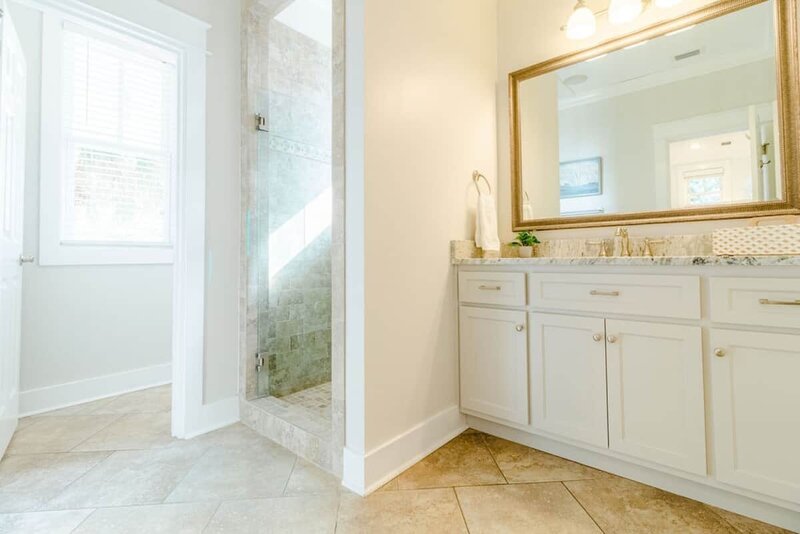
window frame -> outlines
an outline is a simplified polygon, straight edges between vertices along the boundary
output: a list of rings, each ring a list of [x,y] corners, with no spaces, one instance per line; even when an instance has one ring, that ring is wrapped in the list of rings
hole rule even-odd
[[[162,43],[151,43],[136,35],[127,35],[118,29],[85,20],[76,20],[59,12],[47,10],[42,13],[41,139],[40,210],[39,217],[39,264],[43,266],[94,265],[166,265],[174,263],[177,238],[178,186],[185,174],[183,139],[185,135],[185,112],[182,104],[185,73],[184,57],[180,50],[170,48]],[[176,68],[176,97],[175,138],[173,170],[169,186],[169,235],[166,244],[146,243],[67,241],[62,238],[62,228],[66,180],[64,156],[64,113],[62,108],[64,83],[62,76],[63,61],[62,46],[65,30],[73,31],[77,29],[88,36],[103,38],[116,44],[121,43],[135,49],[155,51],[169,55],[174,60]]]

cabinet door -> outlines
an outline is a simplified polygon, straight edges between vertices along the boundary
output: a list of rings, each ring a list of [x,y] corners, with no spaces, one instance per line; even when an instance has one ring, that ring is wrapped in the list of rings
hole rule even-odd
[[[482,414],[524,425],[529,423],[529,411],[527,374],[527,340],[525,312],[477,308],[462,306],[460,310],[460,356],[461,406],[466,411]]]
[[[706,475],[705,420],[701,327],[694,327],[612,320],[607,320],[608,401],[609,417],[609,447],[613,450],[696,474]]]
[[[535,428],[553,434],[607,448],[606,371],[604,329],[604,319],[532,313],[530,323],[532,414],[532,423]]]
[[[800,407],[800,336],[711,329],[711,347],[719,354],[711,357],[711,375],[715,458],[717,479],[729,484],[796,503],[800,501]]]

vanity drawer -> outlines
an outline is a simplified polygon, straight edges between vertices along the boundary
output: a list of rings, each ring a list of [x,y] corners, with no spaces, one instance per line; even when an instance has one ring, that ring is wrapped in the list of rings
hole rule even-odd
[[[540,273],[530,273],[529,278],[529,301],[534,308],[553,310],[568,310],[691,319],[699,319],[701,315],[700,298],[700,279],[696,276],[622,275],[597,275]]]
[[[710,315],[712,322],[793,328],[800,329],[800,279],[748,278],[720,278],[710,278],[711,306]]]
[[[468,303],[513,306],[526,306],[525,273],[481,272],[461,271],[459,275],[459,300],[463,303]]]

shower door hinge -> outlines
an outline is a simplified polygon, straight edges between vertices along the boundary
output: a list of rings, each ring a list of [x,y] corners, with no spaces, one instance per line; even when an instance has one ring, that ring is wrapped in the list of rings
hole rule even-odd
[[[258,131],[267,132],[269,132],[269,130],[266,117],[260,114],[256,114],[256,127]]]
[[[264,356],[263,353],[257,353],[256,356],[256,362],[255,369],[256,367],[256,372],[260,372],[264,368],[265,364],[266,361]]]

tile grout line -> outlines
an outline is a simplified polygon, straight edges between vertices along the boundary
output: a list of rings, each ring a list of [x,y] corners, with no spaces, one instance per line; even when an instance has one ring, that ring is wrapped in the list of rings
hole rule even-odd
[[[219,511],[222,505],[225,501],[220,501],[217,505],[204,526],[201,530],[200,532],[203,533],[207,531],[212,521]]]
[[[129,414],[115,414],[101,415],[91,414],[86,416],[95,417],[104,417],[110,415],[117,415],[117,417],[113,418],[105,425],[89,436],[84,439],[67,451],[68,452],[85,452],[83,451],[75,451],[75,449],[79,447],[115,423],[127,416]],[[95,451],[84,451],[87,452],[97,452]]]
[[[588,510],[584,506],[576,496],[572,492],[567,485],[563,482],[561,482],[562,487],[563,486],[573,499],[583,510],[592,521],[597,527],[601,533],[605,534],[605,532]]]
[[[299,459],[299,456],[295,454],[294,460],[292,466],[281,493],[281,497],[286,497],[286,491],[287,489],[296,467]]]
[[[703,506],[704,506],[716,516],[721,519],[724,523],[728,525],[732,528],[734,532],[740,533],[744,532],[737,527],[721,514],[717,512],[714,508],[704,503],[703,502]]]
[[[80,523],[73,528],[70,532],[70,534],[71,534],[77,531],[97,510],[98,509],[92,509],[92,511],[83,518]]]
[[[490,447],[486,441],[485,437],[486,435],[482,433],[481,437],[481,441],[488,452],[498,470],[505,481],[506,484],[510,484],[505,474],[496,459]]]
[[[470,534],[469,526],[459,497],[455,487],[452,488],[452,490],[456,499],[457,505],[461,514],[461,516],[468,534]]]

